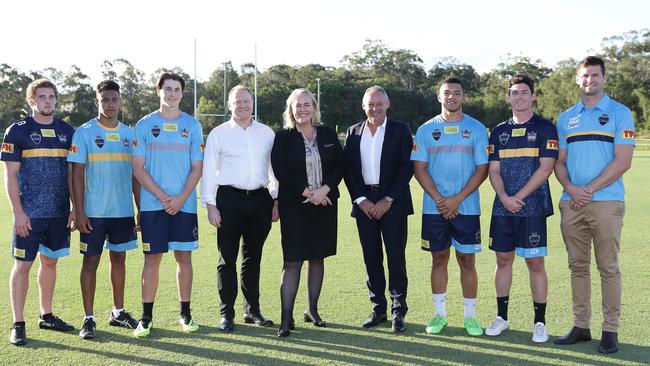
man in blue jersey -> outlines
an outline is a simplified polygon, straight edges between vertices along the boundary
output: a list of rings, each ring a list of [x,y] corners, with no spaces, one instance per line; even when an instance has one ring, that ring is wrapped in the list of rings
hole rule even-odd
[[[113,307],[109,321],[110,325],[134,329],[138,324],[124,308],[124,292],[126,251],[137,248],[132,194],[135,193],[136,203],[139,203],[139,186],[132,175],[131,162],[131,152],[134,135],[133,130],[116,119],[121,106],[120,87],[115,81],[105,80],[98,84],[94,100],[99,115],[78,128],[74,135],[68,156],[68,162],[74,163],[72,168],[75,215],[80,236],[80,252],[84,255],[80,278],[85,317],[79,336],[84,339],[95,338],[96,323],[93,310],[97,268],[100,262],[103,246],[109,250],[110,264],[109,270],[113,292]]]
[[[190,306],[193,272],[191,259],[192,251],[198,249],[198,231],[196,186],[201,176],[203,155],[202,128],[198,121],[179,109],[185,83],[182,77],[174,73],[164,72],[159,77],[156,88],[160,101],[160,109],[142,118],[136,125],[133,155],[133,173],[141,185],[140,204],[140,220],[145,261],[142,276],[142,291],[143,313],[138,325],[134,332],[136,337],[148,337],[151,328],[153,315],[153,307],[159,280],[159,269],[163,253],[173,249],[177,265],[177,282],[180,304],[180,324],[184,332],[196,332],[199,328],[197,323],[192,319]]]
[[[58,258],[69,255],[69,240],[74,214],[70,211],[69,176],[66,158],[75,130],[63,121],[53,116],[58,96],[57,87],[48,79],[38,79],[29,84],[26,93],[26,100],[33,112],[31,116],[12,124],[5,132],[1,150],[1,160],[5,162],[6,187],[13,214],[14,230],[12,244],[12,253],[15,260],[10,277],[10,295],[14,321],[10,336],[10,343],[20,346],[27,344],[24,316],[24,308],[28,287],[30,270],[38,252],[40,262],[38,281],[40,296],[39,328],[63,331],[72,331],[74,327],[51,313],[56,277],[56,267]]]
[[[538,343],[548,342],[548,332],[545,325],[545,316],[547,293],[547,278],[544,266],[547,244],[546,218],[553,214],[548,178],[552,172],[558,152],[557,133],[554,125],[549,121],[535,114],[532,108],[535,97],[534,82],[528,75],[516,75],[509,81],[508,100],[511,105],[513,117],[492,129],[488,148],[489,156],[489,177],[496,194],[493,206],[490,230],[490,248],[496,253],[497,265],[495,273],[495,281],[498,315],[484,333],[489,336],[496,336],[509,328],[508,311],[509,294],[512,281],[512,270],[515,254],[525,259],[529,271],[534,311],[533,332],[532,341]]]
[[[605,354],[618,352],[618,332],[621,304],[621,277],[618,261],[620,250],[620,236],[623,224],[624,210],[624,188],[622,176],[630,167],[635,143],[635,131],[633,118],[630,109],[606,95],[603,89],[607,80],[603,59],[590,55],[580,62],[577,69],[576,81],[580,89],[580,101],[559,116],[557,124],[559,139],[559,155],[555,167],[555,173],[564,190],[560,204],[562,234],[567,249],[571,279],[574,324],[568,334],[555,340],[555,344],[570,344],[591,340],[590,324],[591,312],[591,285],[590,265],[592,240],[601,281],[603,322],[601,340],[598,351]]]
[[[460,268],[464,302],[464,326],[470,336],[479,336],[483,334],[483,330],[475,315],[478,280],[475,265],[475,254],[481,251],[480,210],[479,186],[487,178],[488,162],[487,146],[488,141],[487,131],[483,124],[462,112],[462,104],[465,98],[462,82],[456,78],[449,78],[443,82],[439,89],[438,99],[442,106],[442,113],[418,127],[411,157],[414,165],[414,175],[424,190],[422,226],[422,249],[432,253],[431,285],[435,310],[435,315],[427,325],[426,332],[432,334],[439,334],[447,326],[446,311],[446,293],[448,278],[447,268],[450,255],[450,248],[453,244],[456,251],[456,258]]]

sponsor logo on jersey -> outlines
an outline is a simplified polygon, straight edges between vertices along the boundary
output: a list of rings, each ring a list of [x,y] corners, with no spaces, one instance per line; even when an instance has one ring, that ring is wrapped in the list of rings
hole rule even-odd
[[[138,147],[138,141],[137,139],[133,139],[133,147],[136,148]]]
[[[528,132],[526,136],[527,136],[527,141],[530,142],[535,142],[536,140],[536,131],[531,131],[529,132]]]
[[[558,150],[558,141],[556,140],[547,140],[546,149],[549,150]]]
[[[431,248],[430,247],[430,245],[429,241],[422,239],[421,242],[421,247],[427,249]]]
[[[69,149],[69,152],[76,154],[78,152],[78,148],[76,144],[72,144]]]
[[[15,248],[14,246],[13,251],[13,253],[15,257],[20,258],[25,258],[25,249]]]
[[[60,134],[62,135],[57,135],[58,138],[61,143],[67,143],[67,135],[65,134]]]
[[[30,138],[33,143],[37,145],[41,143],[42,137],[38,132],[35,131],[30,134]]]
[[[567,129],[572,129],[576,128],[580,126],[580,115],[577,116],[569,118],[567,126]]]
[[[463,130],[462,134],[462,138],[469,139],[471,136],[471,131],[470,131],[466,129],[467,130]]]
[[[80,250],[84,252],[87,252],[88,248],[88,244],[86,243],[80,242]]]
[[[608,123],[609,121],[609,116],[605,113],[602,114],[602,115],[598,117],[598,122],[601,124],[599,125],[604,125]]]
[[[512,137],[520,137],[525,136],[526,132],[526,128],[518,128],[516,129],[512,129]]]
[[[198,240],[199,236],[199,233],[198,226],[194,226],[193,231],[193,236],[195,240]]]
[[[167,123],[163,123],[163,130],[169,132],[174,132],[178,131],[178,126],[177,124]]]
[[[535,255],[541,252],[540,251],[540,250],[536,248],[533,248],[529,250],[530,255]]]
[[[110,142],[117,142],[121,141],[120,137],[118,133],[106,133],[105,136],[106,136],[106,140]]]
[[[205,146],[204,144],[200,144],[200,151],[203,152],[204,152]]]
[[[2,143],[2,146],[1,151],[5,153],[10,153],[11,155],[14,151],[14,144],[8,143]]]
[[[504,132],[499,135],[499,141],[500,141],[502,145],[506,145],[508,141],[510,136],[507,132]]]
[[[42,129],[40,130],[43,137],[56,137],[56,134],[54,130],[52,129]]]
[[[540,236],[537,232],[532,232],[528,239],[529,239],[529,243],[534,247],[536,247],[540,242],[541,237]]]
[[[478,230],[475,234],[475,239],[477,243],[481,243],[481,232],[479,231]]]
[[[183,128],[180,132],[181,132],[181,136],[186,138],[187,137],[189,136],[189,131],[187,129]]]
[[[625,139],[634,139],[636,134],[634,130],[624,130],[622,134],[622,138]]]
[[[97,135],[95,139],[95,142],[98,147],[101,148],[104,146],[105,142],[101,135]]]
[[[151,130],[151,131],[154,137],[158,137],[159,136],[161,131],[159,126],[155,124]]]
[[[436,142],[437,141],[440,139],[441,135],[441,131],[439,129],[435,129],[432,134],[432,136]]]
[[[445,126],[444,129],[444,133],[447,134],[458,134],[460,130],[459,126]]]
[[[494,145],[488,145],[486,149],[487,153],[490,154],[494,153]]]
[[[412,146],[412,150],[413,152],[417,152],[417,144],[413,144]]]
[[[147,252],[151,250],[150,245],[150,243],[143,243],[143,251],[147,251]]]
[[[125,139],[122,139],[123,144],[125,147],[129,147],[130,146],[130,142],[128,138],[123,138]]]

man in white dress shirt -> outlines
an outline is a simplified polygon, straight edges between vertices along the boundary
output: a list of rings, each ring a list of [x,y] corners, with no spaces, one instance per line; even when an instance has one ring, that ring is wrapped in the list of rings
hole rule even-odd
[[[234,305],[237,294],[237,280],[236,263],[239,251],[239,243],[242,238],[243,259],[241,266],[241,286],[244,299],[244,321],[266,327],[274,325],[272,321],[265,318],[261,313],[259,303],[259,286],[260,264],[263,246],[271,227],[271,223],[278,220],[277,185],[270,163],[270,155],[274,139],[274,132],[267,126],[258,122],[252,117],[253,107],[252,93],[246,86],[238,85],[231,89],[228,98],[228,106],[233,117],[227,122],[213,129],[207,139],[201,184],[201,202],[207,207],[209,223],[217,228],[217,243],[220,253],[219,263],[217,267],[219,293],[221,301],[221,316],[220,331],[231,333],[234,329]]]

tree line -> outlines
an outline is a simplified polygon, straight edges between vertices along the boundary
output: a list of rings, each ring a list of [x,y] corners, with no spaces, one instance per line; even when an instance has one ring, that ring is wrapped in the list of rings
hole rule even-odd
[[[578,100],[578,89],[575,83],[575,69],[579,60],[569,58],[559,62],[553,67],[546,66],[542,61],[523,56],[508,55],[504,61],[488,72],[479,74],[474,67],[451,57],[439,59],[428,71],[419,56],[413,50],[388,48],[381,40],[367,40],[360,51],[344,56],[337,67],[312,64],[302,66],[276,65],[258,73],[258,112],[260,120],[275,128],[280,128],[286,99],[292,90],[299,87],[306,87],[316,94],[319,80],[322,121],[343,131],[348,126],[365,118],[361,106],[361,98],[366,88],[375,84],[384,86],[391,99],[390,117],[410,123],[413,130],[441,110],[435,94],[441,82],[448,77],[456,76],[464,82],[467,98],[463,110],[491,127],[510,117],[510,108],[505,99],[508,79],[516,73],[526,73],[535,80],[537,92],[536,112],[554,121],[560,113]],[[93,101],[94,88],[88,75],[74,65],[66,72],[49,67],[43,70],[25,72],[6,64],[0,64],[0,130],[4,131],[13,121],[23,118],[30,111],[24,99],[26,86],[34,79],[45,76],[50,79],[61,89],[57,115],[76,127],[97,115]],[[628,106],[633,113],[637,129],[648,129],[650,117],[650,29],[642,29],[603,39],[600,50],[594,53],[606,60],[608,82],[605,88],[608,94]],[[157,75],[164,70],[181,74],[186,80],[185,94],[180,108],[190,114],[194,113],[193,78],[181,68],[159,69],[148,75],[125,59],[105,60],[100,67],[103,78],[115,80],[120,84],[123,101],[120,118],[126,124],[134,124],[138,119],[160,106],[154,88]],[[227,90],[238,84],[254,87],[255,65],[248,63],[235,70],[231,62],[226,62],[212,72],[207,81],[198,81],[197,113],[206,114],[226,114],[223,94],[225,77]],[[224,117],[200,117],[205,132],[224,121]]]

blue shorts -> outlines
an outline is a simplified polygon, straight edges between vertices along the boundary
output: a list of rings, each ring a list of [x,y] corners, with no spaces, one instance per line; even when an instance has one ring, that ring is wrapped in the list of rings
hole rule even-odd
[[[135,221],[133,217],[124,217],[122,218],[88,218],[93,229],[89,234],[80,233],[80,253],[86,255],[100,255],[104,247],[110,251],[119,252],[123,252],[137,248],[137,236],[135,232]]]
[[[546,217],[542,216],[534,217],[492,216],[490,228],[490,243],[489,248],[497,252],[508,252],[515,251],[518,256],[525,258],[530,258],[543,257],[547,255],[547,240]]]
[[[198,249],[198,222],[196,213],[179,212],[175,215],[169,215],[163,210],[157,211],[141,211],[140,216],[143,250],[144,254],[165,253],[169,250],[182,251],[192,251]]]
[[[473,254],[481,251],[481,242],[480,219],[480,215],[459,215],[451,220],[444,219],[442,215],[436,214],[422,214],[422,238],[421,249],[428,251],[435,252],[448,249],[453,245],[457,252],[468,254]]]
[[[59,217],[57,218],[30,218],[32,230],[29,231],[29,235],[25,238],[20,237],[14,233],[12,243],[12,254],[15,259],[23,261],[34,261],[39,250],[44,255],[50,258],[61,258],[69,255],[70,241],[70,230],[67,226],[68,222],[68,217]]]

